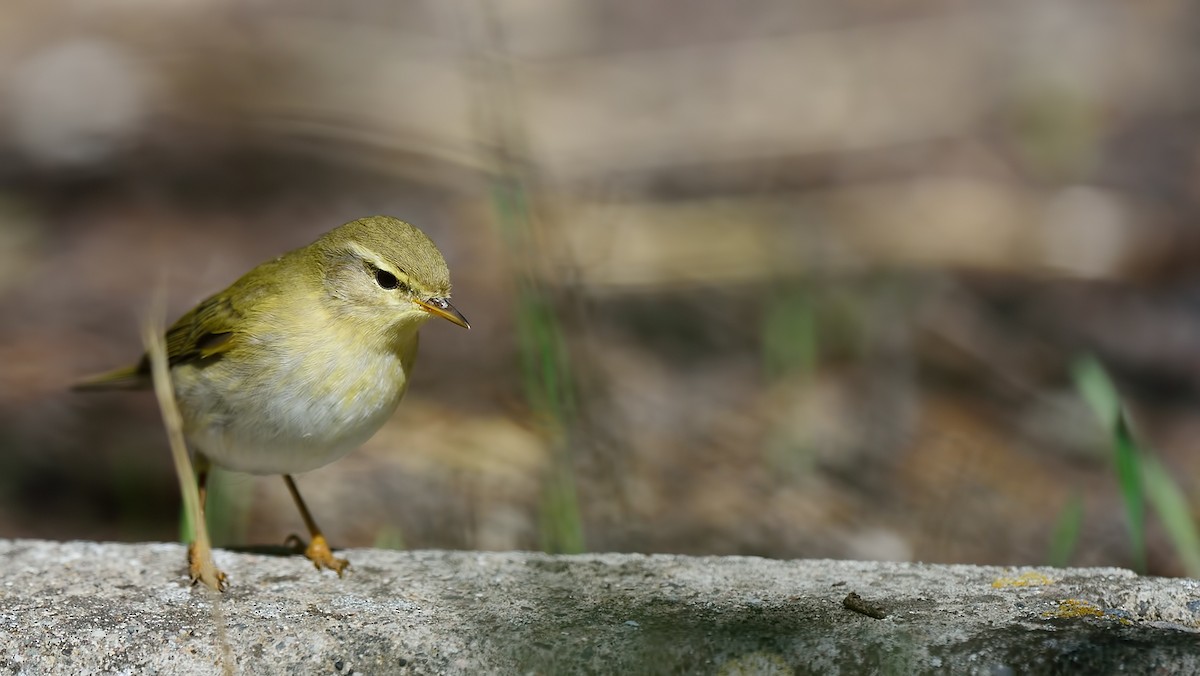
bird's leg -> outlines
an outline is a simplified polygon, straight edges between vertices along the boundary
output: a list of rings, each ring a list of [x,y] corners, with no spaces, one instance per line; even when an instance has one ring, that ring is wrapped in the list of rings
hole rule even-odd
[[[295,534],[289,537],[288,542],[294,544],[298,549],[303,548],[304,555],[311,561],[317,569],[328,568],[336,572],[340,578],[345,568],[350,565],[347,560],[334,557],[328,543],[313,519],[297,488],[293,479],[288,473],[282,476],[311,536],[311,541],[306,545]]]
[[[193,515],[193,529],[192,540],[188,546],[188,559],[189,575],[193,584],[201,580],[219,591],[224,591],[227,583],[225,573],[216,568],[212,560],[211,550],[206,543],[202,545],[194,533],[200,529],[206,527],[206,504],[207,482],[211,465],[207,458],[197,452],[194,456],[200,511],[199,515]]]

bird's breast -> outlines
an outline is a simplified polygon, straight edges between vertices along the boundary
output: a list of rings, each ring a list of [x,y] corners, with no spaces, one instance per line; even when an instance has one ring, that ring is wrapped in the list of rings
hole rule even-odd
[[[299,473],[320,467],[344,456],[372,436],[394,412],[408,385],[408,361],[392,351],[354,350],[325,345],[304,349],[279,343],[261,346],[262,358],[254,369],[231,360],[222,360],[203,368],[183,367],[177,369],[176,386],[190,444],[219,465],[234,470],[260,474]]]

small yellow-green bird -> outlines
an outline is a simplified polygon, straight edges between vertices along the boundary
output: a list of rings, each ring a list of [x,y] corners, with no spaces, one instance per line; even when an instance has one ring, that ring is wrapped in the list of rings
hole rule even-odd
[[[234,471],[282,475],[312,536],[304,554],[317,566],[341,572],[349,563],[334,556],[299,494],[291,475],[321,467],[346,455],[373,435],[393,413],[405,392],[417,352],[419,328],[431,317],[441,317],[467,329],[470,324],[449,301],[451,284],[442,253],[421,230],[394,217],[373,216],[346,223],[307,245],[264,263],[180,317],[166,332],[166,350],[175,397],[183,420],[183,433],[195,460],[202,505],[209,462]],[[151,382],[149,357],[145,356],[136,365],[87,379],[76,386],[82,390],[149,387]],[[192,578],[197,578],[196,564],[189,550]]]

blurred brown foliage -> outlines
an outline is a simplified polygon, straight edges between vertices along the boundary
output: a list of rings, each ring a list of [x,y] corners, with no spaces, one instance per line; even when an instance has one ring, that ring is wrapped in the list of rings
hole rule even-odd
[[[1194,272],[1200,253],[1200,89],[1195,88],[1200,9],[1183,0],[1016,2],[930,0],[617,2],[536,0],[450,3],[184,0],[92,3],[17,2],[0,16],[0,466],[0,536],[170,540],[177,526],[177,491],[151,396],[67,394],[72,379],[127,362],[138,353],[137,322],[156,284],[165,284],[177,313],[261,261],[362,214],[391,213],[425,228],[446,254],[471,332],[429,325],[414,384],[395,421],[352,457],[300,479],[334,544],[536,549],[555,458],[567,458],[588,549],[1006,563],[1044,563],[1057,519],[1074,495],[1083,500],[1084,522],[1072,563],[1129,565],[1129,544],[1107,440],[1076,394],[1068,369],[1078,356],[1095,353],[1117,377],[1142,434],[1196,502],[1200,328]],[[561,332],[576,409],[557,431],[530,402],[518,333],[523,288],[542,293]],[[300,525],[278,480],[234,478],[237,540],[272,544]],[[1149,528],[1151,572],[1181,573],[1179,561],[1158,528]],[[529,203],[519,238],[505,224],[504,189]]]

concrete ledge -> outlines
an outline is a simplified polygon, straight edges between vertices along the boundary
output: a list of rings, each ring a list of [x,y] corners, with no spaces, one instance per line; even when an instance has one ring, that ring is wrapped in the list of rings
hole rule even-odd
[[[346,551],[353,565],[345,580],[317,571],[300,558],[216,551],[216,562],[231,576],[231,589],[220,598],[183,580],[184,548],[174,544],[108,544],[0,540],[0,669],[29,674],[94,672],[189,673],[373,673],[909,673],[930,672],[1007,674],[1057,672],[1200,673],[1200,581],[1141,577],[1122,569],[1039,569],[829,561],[779,561],[751,558],[608,554],[561,557],[527,553]]]

